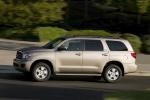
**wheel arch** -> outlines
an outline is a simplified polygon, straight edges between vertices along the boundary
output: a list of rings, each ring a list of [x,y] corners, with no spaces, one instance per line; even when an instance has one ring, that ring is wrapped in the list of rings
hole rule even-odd
[[[124,76],[124,67],[122,63],[118,61],[109,61],[111,62],[106,63],[105,67],[104,65],[103,73],[107,67],[112,64],[114,64],[118,66],[121,70],[122,72],[122,76]]]
[[[50,68],[51,69],[51,73],[54,74],[53,64],[49,61],[44,59],[39,59],[41,60],[37,60],[32,63],[30,70],[31,71],[36,64],[40,62],[46,63]]]

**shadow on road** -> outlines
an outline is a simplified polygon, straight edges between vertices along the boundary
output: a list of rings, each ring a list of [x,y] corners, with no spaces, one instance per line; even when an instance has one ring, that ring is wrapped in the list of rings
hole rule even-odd
[[[28,85],[12,84],[14,83],[6,84],[0,83],[1,89],[0,94],[0,98],[1,100],[5,99],[10,100],[14,99],[21,100],[102,100],[104,92],[95,90],[89,90],[79,89],[63,88],[52,87],[38,86]]]
[[[66,87],[67,83],[71,84],[70,83],[69,81],[74,81],[81,80],[79,76],[77,79],[77,77],[71,80],[70,79],[72,78],[68,77],[59,77],[61,78],[55,77],[57,81],[53,80],[45,82],[34,82],[29,78],[25,77],[22,73],[0,73],[0,84],[1,88],[0,95],[0,100],[6,99],[9,100],[15,99],[22,100],[51,100],[90,100],[102,100],[103,96],[103,94],[106,92],[102,89],[98,90],[92,89],[81,88],[73,86],[67,86]],[[66,82],[66,85],[63,86],[60,81],[62,80],[67,81],[68,79],[68,82]],[[88,81],[87,79],[86,81]]]
[[[122,78],[120,82],[113,84],[106,83],[102,80],[100,81],[96,81],[92,78],[94,77],[76,76],[53,76],[49,81],[43,82],[33,82],[31,79],[31,78],[25,76],[21,73],[0,73],[0,90],[1,88],[0,95],[0,99],[2,98],[9,99],[17,99],[22,100],[20,99],[29,100],[31,99],[44,100],[48,99],[57,100],[102,100],[103,96],[103,94],[107,93],[120,91],[123,90],[142,89],[146,89],[150,88],[149,83],[150,85],[150,77],[146,77],[142,76],[141,77],[137,76],[126,76]]]
[[[98,80],[94,78],[91,76],[51,76],[51,78],[47,81],[52,81],[63,82],[61,81],[68,82],[72,82],[77,81],[84,82],[88,82],[103,83],[107,83],[102,79]],[[11,72],[7,73],[0,73],[0,79],[8,80],[21,81],[34,82],[32,78],[28,76],[26,76],[22,73],[18,72],[14,73],[9,73]]]
[[[29,77],[30,76],[25,76],[22,72],[16,71],[12,65],[0,65],[0,79],[16,80],[27,81],[32,81],[31,76]],[[63,75],[58,76],[52,75],[50,79],[48,80],[59,81],[78,81],[93,82],[98,82],[105,83],[105,82],[104,80],[100,78],[98,79],[94,77],[90,76],[61,76]]]
[[[95,77],[91,76],[65,76],[61,75],[59,76],[53,76],[49,79],[51,80],[62,81],[80,81],[91,82],[95,82],[106,83],[103,79],[103,78],[96,79]]]

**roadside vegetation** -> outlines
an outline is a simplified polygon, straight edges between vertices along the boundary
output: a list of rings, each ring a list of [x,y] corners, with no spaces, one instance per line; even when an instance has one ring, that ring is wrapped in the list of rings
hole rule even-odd
[[[142,51],[149,54],[150,54],[150,35],[146,35],[142,38],[143,44],[143,45],[142,48],[143,46]]]
[[[150,53],[150,42],[149,44],[150,37],[149,35],[144,37],[142,39],[136,35],[127,33],[124,34],[112,33],[102,30],[73,30],[69,31],[62,28],[54,27],[36,27],[38,28],[18,29],[5,29],[1,29],[0,32],[1,32],[0,36],[1,38],[14,39],[21,40],[32,41],[43,42],[50,41],[58,37],[68,35],[96,35],[104,37],[108,37],[123,38],[129,40],[129,41],[133,47],[136,53],[141,53],[142,51],[148,53]]]
[[[126,33],[124,34],[122,34],[121,37],[128,40],[131,44],[133,48],[136,53],[140,53],[141,52],[142,42],[140,38],[140,37],[137,36],[132,34]]]
[[[150,0],[127,0],[129,1],[120,0],[114,1],[116,0],[0,0],[0,38],[15,39],[20,40],[45,42],[46,41],[50,41],[55,38],[66,35],[70,34],[79,35],[93,35],[106,36],[110,36],[118,38],[119,37],[124,38],[130,41],[136,53],[145,53],[150,54]]]
[[[105,94],[104,100],[149,100],[150,97],[149,93],[150,95],[150,90],[129,90],[131,91],[126,91],[118,92],[106,95]]]

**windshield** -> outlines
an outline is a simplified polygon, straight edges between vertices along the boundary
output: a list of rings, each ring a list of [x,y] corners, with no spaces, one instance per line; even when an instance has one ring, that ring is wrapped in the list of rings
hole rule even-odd
[[[53,40],[45,45],[44,44],[43,48],[52,49],[54,48],[63,41],[66,39],[63,38],[58,38],[54,40]]]

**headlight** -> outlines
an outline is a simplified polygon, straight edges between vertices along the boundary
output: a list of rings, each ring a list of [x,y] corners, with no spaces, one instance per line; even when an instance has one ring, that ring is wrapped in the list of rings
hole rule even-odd
[[[29,60],[29,59],[32,55],[32,53],[23,53],[22,58],[24,60]]]

